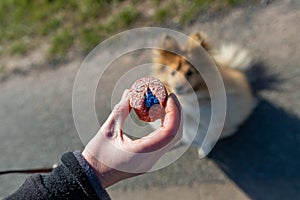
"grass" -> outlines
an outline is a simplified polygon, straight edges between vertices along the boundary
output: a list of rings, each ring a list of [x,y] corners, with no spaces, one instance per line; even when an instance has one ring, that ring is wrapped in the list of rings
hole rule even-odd
[[[61,20],[58,19],[60,18],[52,18],[54,19],[49,19],[49,21],[47,21],[43,24],[41,24],[40,28],[37,33],[39,34],[37,35],[45,36],[49,34],[54,30],[56,30],[63,24]]]
[[[157,9],[154,16],[155,21],[159,23],[165,22],[165,21],[168,17],[168,13],[169,13],[167,9],[168,8],[159,8],[161,9]]]
[[[6,68],[5,67],[1,62],[0,64],[0,76],[4,73]]]
[[[24,55],[27,53],[28,48],[26,43],[25,42],[16,40],[16,41],[13,42],[10,47],[9,51],[11,54]]]
[[[53,38],[51,44],[50,50],[49,52],[51,56],[65,56],[73,44],[74,38],[73,34],[71,33],[69,29],[65,29],[60,32],[57,33]]]
[[[81,49],[84,53],[89,51],[99,43],[103,40],[110,36],[111,34],[131,26],[137,19],[139,15],[139,13],[131,6],[127,6],[123,8],[118,12],[112,15],[107,18],[102,23],[98,23],[95,25],[93,24],[89,26],[87,26],[81,29],[79,34],[81,39],[80,38],[81,44]]]
[[[193,22],[202,11],[212,9],[220,9],[237,5],[245,0],[167,0],[163,1],[155,0],[147,0],[143,1],[135,0],[70,0],[66,1],[60,0],[37,0],[33,1],[27,0],[0,0],[0,56],[4,54],[12,54],[25,55],[30,51],[40,46],[40,42],[50,42],[50,47],[48,53],[49,59],[56,58],[63,59],[72,48],[80,49],[83,52],[87,52],[97,45],[101,41],[115,33],[141,25],[154,26],[158,24],[173,23],[179,23],[186,26]],[[153,16],[146,16],[145,13],[150,9],[154,10]]]
[[[95,47],[95,45],[99,43],[104,37],[99,34],[99,31],[95,31],[99,28],[86,27],[82,29],[80,33],[81,37],[82,45],[81,44],[81,49],[83,52],[87,52],[91,50],[91,49]]]
[[[120,29],[125,28],[129,26],[137,19],[138,15],[137,11],[132,7],[130,6],[131,7],[126,7],[115,14],[109,17],[105,23],[103,25],[103,29],[107,30],[108,31],[114,32],[117,26]]]
[[[159,8],[156,10],[154,18],[156,22],[161,23],[165,23],[173,20],[174,18],[179,19],[175,22],[186,26],[194,22],[199,14],[204,11],[209,11],[213,12],[239,5],[241,3],[246,1],[244,0],[179,0],[167,1],[161,2],[154,0],[154,4]]]

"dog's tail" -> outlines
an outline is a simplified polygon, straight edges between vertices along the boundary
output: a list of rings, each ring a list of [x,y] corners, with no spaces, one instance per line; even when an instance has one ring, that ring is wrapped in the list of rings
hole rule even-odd
[[[230,43],[232,44],[223,44],[219,49],[212,51],[212,56],[218,66],[219,65],[224,66],[241,71],[245,74],[248,80],[251,85],[252,89],[255,94],[262,90],[267,90],[276,89],[276,85],[283,81],[277,73],[270,74],[267,70],[267,68],[263,62],[258,62],[258,60],[254,60],[249,51],[242,47],[238,45]]]
[[[249,70],[253,64],[253,60],[252,57],[249,52],[245,49],[235,44],[224,44],[212,54],[215,61],[218,65],[226,66],[231,68],[245,72]]]

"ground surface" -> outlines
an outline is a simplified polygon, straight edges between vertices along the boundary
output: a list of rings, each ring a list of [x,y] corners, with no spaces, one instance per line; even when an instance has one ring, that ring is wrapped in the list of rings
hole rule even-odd
[[[299,91],[300,81],[300,38],[298,33],[300,29],[300,2],[296,0],[290,1],[285,0],[255,7],[239,8],[204,21],[200,18],[198,23],[183,31],[187,33],[193,30],[203,30],[219,44],[223,41],[235,42],[247,46],[261,64],[266,70],[265,75],[276,74],[275,89],[258,91],[260,102],[250,119],[242,126],[237,135],[218,143],[207,159],[201,160],[197,159],[196,149],[191,148],[178,160],[167,168],[122,182],[109,189],[109,192],[114,199],[240,199],[300,199],[300,159],[300,95]],[[63,152],[84,148],[77,134],[73,121],[71,100],[72,88],[75,76],[82,59],[79,57],[59,68],[35,71],[25,74],[13,75],[0,84],[0,117],[1,121],[0,132],[0,170],[19,168],[46,167],[58,162],[60,156]],[[18,175],[6,175],[0,177],[0,197],[7,195],[16,189],[24,180],[28,176]],[[265,79],[253,85],[258,89],[271,84],[271,79]],[[104,119],[106,115],[100,116],[100,121]],[[111,105],[102,105],[107,109]]]

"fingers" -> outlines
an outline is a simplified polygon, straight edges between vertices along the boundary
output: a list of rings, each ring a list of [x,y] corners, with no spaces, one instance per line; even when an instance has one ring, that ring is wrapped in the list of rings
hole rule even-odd
[[[166,114],[164,120],[164,122],[162,128],[169,131],[177,130],[179,127],[181,120],[181,107],[179,102],[176,96],[175,96],[172,92],[168,98],[167,104],[165,110]]]
[[[163,126],[153,132],[149,135],[134,141],[133,141],[142,152],[149,152],[154,151],[166,146],[168,144],[176,137],[174,136],[180,136],[177,138],[180,138],[182,133],[180,128],[181,122],[181,109],[180,104],[177,98],[174,94],[171,94],[168,98],[165,110],[166,114],[164,120]]]
[[[128,98],[129,92],[129,90],[127,89],[123,92],[122,97],[118,104],[115,105],[110,115],[106,121],[102,126],[101,129],[105,129],[108,131],[117,130],[120,132],[125,121],[130,112],[130,106]]]
[[[122,124],[126,119],[129,114],[130,110],[130,106],[128,97],[129,93],[129,91],[127,88],[123,93],[120,101],[114,108],[112,112],[113,116],[114,114],[114,119]]]
[[[123,138],[122,129],[123,124],[128,116],[131,108],[130,107],[128,97],[129,90],[125,90],[120,101],[114,108],[111,114],[107,120],[101,128],[102,132],[104,132],[107,136],[112,137],[119,135],[122,138],[126,140],[130,146],[131,152],[151,152],[162,148],[170,144],[174,144],[180,139],[182,134],[181,123],[181,107],[179,102],[177,98],[174,94],[170,94],[167,101],[165,109],[165,116],[162,127],[161,127],[150,134],[137,140],[126,139],[126,136]]]

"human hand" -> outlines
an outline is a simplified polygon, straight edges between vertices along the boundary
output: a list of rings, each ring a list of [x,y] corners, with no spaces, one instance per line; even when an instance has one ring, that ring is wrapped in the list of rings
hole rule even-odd
[[[121,100],[114,108],[111,114],[95,136],[87,145],[82,154],[87,161],[92,167],[96,173],[103,187],[105,188],[121,180],[149,171],[164,153],[171,149],[182,137],[181,110],[179,102],[174,94],[171,94],[168,98],[165,110],[165,115],[162,126],[148,135],[139,139],[133,140],[131,139],[122,132],[122,127],[131,109],[129,103],[128,96],[129,90],[125,90]]]

